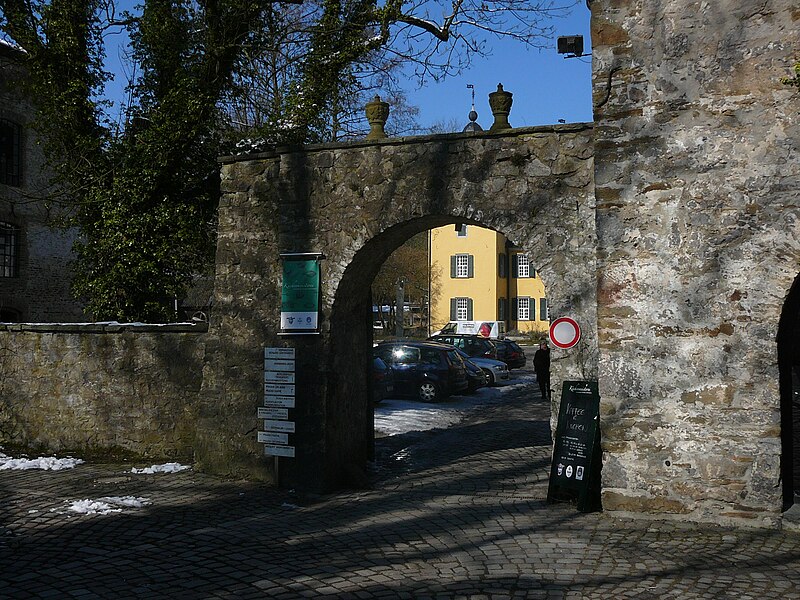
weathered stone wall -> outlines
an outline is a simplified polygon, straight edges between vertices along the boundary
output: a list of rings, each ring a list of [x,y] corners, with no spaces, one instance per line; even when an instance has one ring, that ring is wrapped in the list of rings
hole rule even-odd
[[[192,459],[194,450],[195,406],[201,383],[205,325],[135,326],[131,325],[94,324],[90,325],[0,325],[0,446],[20,446],[34,451],[73,452],[83,456],[120,454],[149,459]]]
[[[672,514],[691,519],[774,521],[781,509],[779,396],[775,338],[783,301],[800,268],[800,155],[799,96],[779,81],[800,57],[800,11],[794,0],[716,0],[595,0],[591,2],[596,146],[596,172],[601,413],[605,463],[603,469],[603,506],[607,510]]]
[[[461,134],[395,139],[372,143],[314,147],[299,151],[284,149],[268,154],[224,160],[215,288],[215,317],[210,327],[197,446],[200,467],[219,472],[276,473],[256,442],[256,408],[263,403],[262,347],[291,345],[297,352],[297,408],[290,416],[298,429],[290,441],[296,448],[296,459],[280,459],[280,477],[286,482],[325,489],[357,480],[369,454],[373,423],[368,387],[372,336],[370,286],[381,264],[398,246],[417,233],[449,223],[470,223],[496,229],[527,250],[544,281],[552,316],[573,315],[585,326],[582,346],[569,351],[554,351],[554,385],[564,378],[593,377],[596,373],[596,292],[592,140],[591,124],[509,130],[501,133]],[[322,335],[279,337],[281,277],[279,252],[322,252]]]

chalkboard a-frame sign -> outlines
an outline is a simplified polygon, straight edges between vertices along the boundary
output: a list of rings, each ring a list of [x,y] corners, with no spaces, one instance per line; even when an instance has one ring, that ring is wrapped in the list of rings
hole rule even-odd
[[[577,501],[577,509],[582,512],[592,512],[601,510],[600,495],[600,482],[601,458],[599,418],[599,395],[597,381],[564,381],[562,388],[561,401],[552,460],[547,499],[549,504],[559,501]]]

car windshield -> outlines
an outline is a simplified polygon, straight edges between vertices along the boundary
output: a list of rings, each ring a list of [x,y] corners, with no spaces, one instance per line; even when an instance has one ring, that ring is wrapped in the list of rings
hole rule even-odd
[[[420,361],[420,349],[406,346],[399,346],[392,349],[392,359],[394,363],[401,364],[412,364]]]

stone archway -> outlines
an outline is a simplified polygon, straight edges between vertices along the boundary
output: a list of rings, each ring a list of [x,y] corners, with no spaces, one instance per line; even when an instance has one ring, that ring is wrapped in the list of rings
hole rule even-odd
[[[800,274],[795,280],[786,298],[778,327],[777,339],[780,380],[781,442],[782,446],[781,459],[781,476],[783,484],[783,504],[785,510],[797,503],[796,499],[800,491]]]
[[[313,147],[299,151],[289,150],[224,160],[215,299],[216,318],[210,328],[196,446],[199,465],[211,471],[259,476],[312,490],[328,490],[357,481],[365,465],[369,444],[366,383],[370,311],[369,287],[382,261],[413,234],[448,223],[471,223],[500,231],[539,259],[538,269],[547,286],[552,314],[572,314],[586,324],[586,342],[596,357],[596,293],[592,125],[581,124],[511,130],[501,133],[455,134],[357,144]],[[292,346],[297,352],[295,459],[265,459],[256,440],[256,409],[261,403],[261,349],[266,346]],[[280,252],[322,252],[323,262],[321,333],[317,336],[279,336],[280,286]],[[596,369],[596,360],[567,353],[554,370],[554,378],[577,377]]]

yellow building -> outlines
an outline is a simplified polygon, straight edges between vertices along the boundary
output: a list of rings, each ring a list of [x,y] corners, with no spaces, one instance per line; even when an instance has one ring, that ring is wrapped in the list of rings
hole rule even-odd
[[[519,248],[510,243],[504,236],[492,230],[476,226],[452,225],[430,230],[430,257],[431,279],[437,283],[431,293],[431,331],[438,330],[449,321],[461,320],[504,321],[507,333],[514,331],[525,334],[546,333],[549,328],[547,302],[544,286],[528,256]]]

